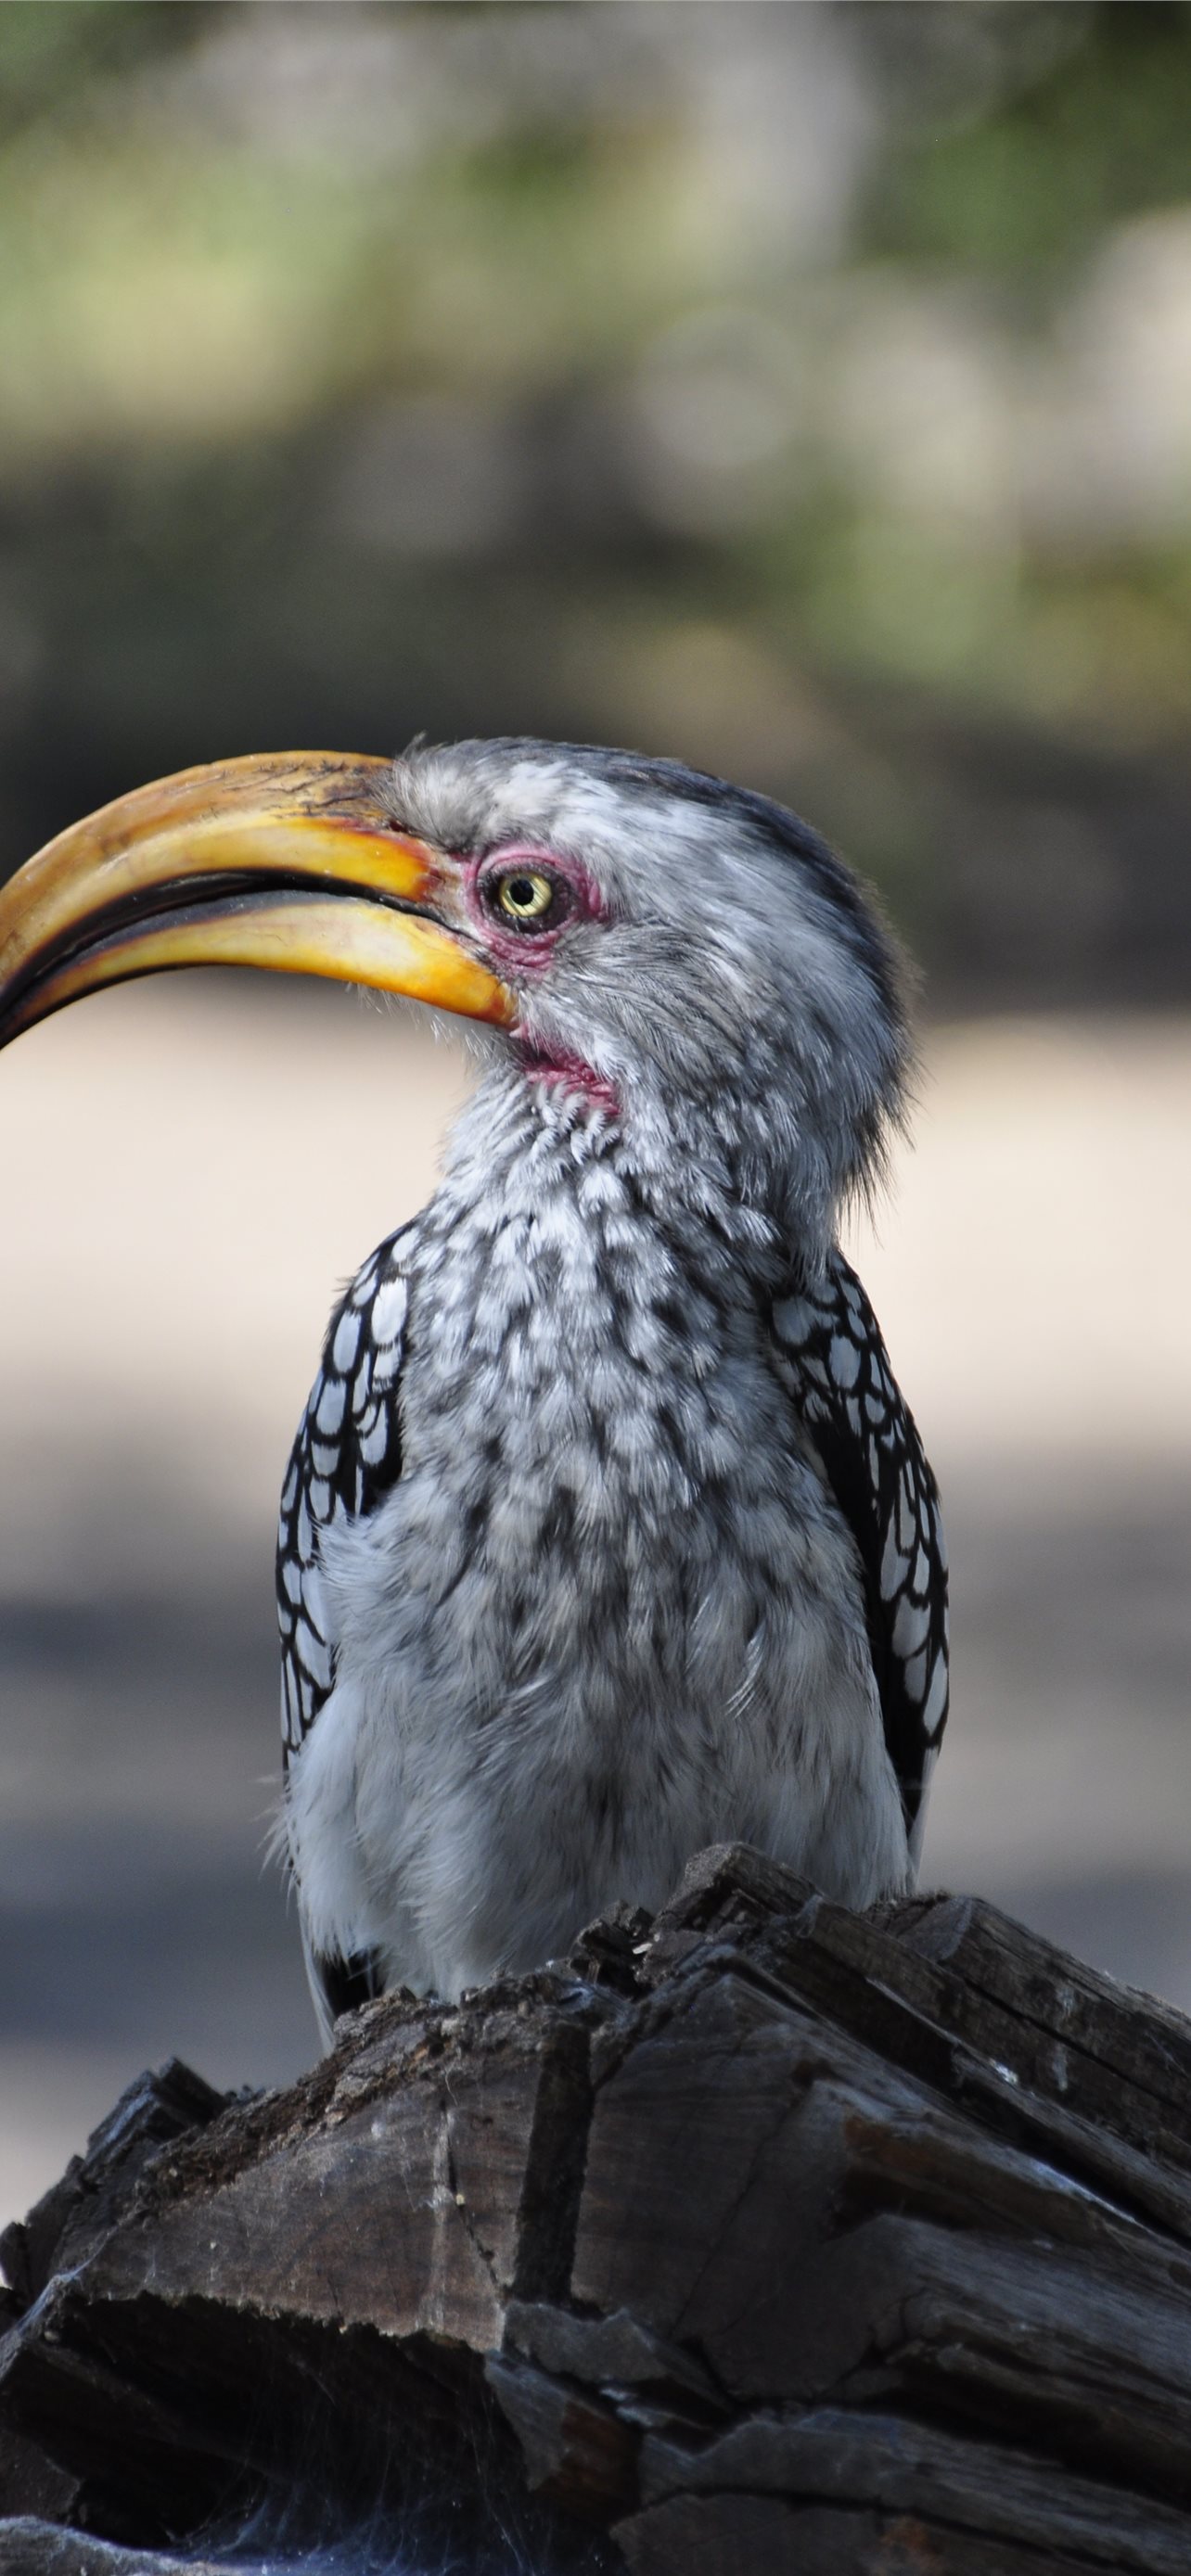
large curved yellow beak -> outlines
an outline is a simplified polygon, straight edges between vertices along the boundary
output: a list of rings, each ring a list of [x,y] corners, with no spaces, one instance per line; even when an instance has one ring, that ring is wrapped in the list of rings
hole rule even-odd
[[[198,767],[134,791],[66,830],[23,866],[0,892],[0,1045],[100,985],[192,964],[248,965],[359,982],[421,999],[467,1016],[508,1026],[517,1014],[513,996],[468,945],[462,921],[451,927],[456,895],[444,863],[425,843],[400,833],[387,818],[383,791],[391,766],[381,758],[324,753],[251,756]]]

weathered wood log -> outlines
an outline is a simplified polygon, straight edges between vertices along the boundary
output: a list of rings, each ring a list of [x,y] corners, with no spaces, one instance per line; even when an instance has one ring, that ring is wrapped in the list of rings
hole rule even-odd
[[[635,2576],[844,2576],[844,2572],[1184,2576],[1191,2567],[1191,2023],[1115,1986],[975,1900],[934,1897],[851,1916],[760,1856],[736,1847],[702,1855],[657,1921],[625,1912],[581,1935],[572,1959],[449,2007],[394,1995],[343,2020],[333,2053],[289,2091],[226,2101],[176,2065],[134,2087],[54,2192],[0,2244],[8,2286],[0,2377],[0,2575],[123,2576],[221,2558],[233,2529],[271,2533],[272,2566],[329,2535],[358,2536],[360,2564],[430,2564],[446,2544],[475,2571],[631,2569]]]

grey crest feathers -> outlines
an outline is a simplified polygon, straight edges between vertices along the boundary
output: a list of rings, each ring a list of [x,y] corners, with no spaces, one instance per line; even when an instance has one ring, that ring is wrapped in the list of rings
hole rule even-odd
[[[618,1896],[656,1905],[701,1842],[752,1839],[852,1905],[912,1884],[926,1778],[946,1713],[946,1576],[933,1482],[864,1295],[834,1242],[842,1195],[870,1181],[903,1096],[908,1052],[900,970],[889,938],[839,861],[781,807],[673,764],[579,747],[510,740],[413,750],[393,767],[393,818],[457,858],[511,845],[573,860],[599,888],[603,916],[566,924],[543,970],[518,983],[518,1031],[484,1036],[486,1069],[454,1132],[431,1205],[373,1255],[337,1310],[285,1484],[278,1563],[289,1771],[285,1822],[320,2016],[392,1981],[449,1990],[539,1962]],[[609,1092],[529,1078],[525,1050],[592,1068]]]

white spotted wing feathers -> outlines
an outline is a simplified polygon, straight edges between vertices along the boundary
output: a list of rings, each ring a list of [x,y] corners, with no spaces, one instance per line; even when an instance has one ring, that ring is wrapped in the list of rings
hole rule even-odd
[[[397,1394],[404,1347],[407,1289],[402,1257],[413,1229],[405,1226],[374,1253],[352,1283],[329,1326],[321,1365],[291,1454],[281,1499],[277,1557],[277,1592],[282,1654],[282,1717],[286,1761],[298,1750],[332,1688],[335,1647],[323,1595],[318,1556],[318,1532],[339,1517],[365,1517],[401,1473],[401,1452]]]
[[[886,1741],[901,1790],[914,1857],[921,1839],[926,1793],[948,1712],[948,1583],[937,1490],[916,1426],[895,1382],[875,1316],[860,1282],[840,1253],[834,1254],[821,1289],[802,1289],[774,1306],[773,1322],[781,1356],[831,1490],[855,1540],[864,1576],[870,1647],[882,1705]]]

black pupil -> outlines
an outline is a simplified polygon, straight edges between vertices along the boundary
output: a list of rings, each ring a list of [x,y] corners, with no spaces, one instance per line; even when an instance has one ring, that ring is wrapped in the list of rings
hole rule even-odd
[[[508,898],[516,909],[530,909],[535,903],[538,892],[534,883],[529,877],[516,877],[508,880],[507,891]]]

